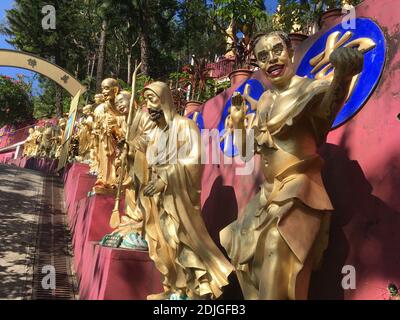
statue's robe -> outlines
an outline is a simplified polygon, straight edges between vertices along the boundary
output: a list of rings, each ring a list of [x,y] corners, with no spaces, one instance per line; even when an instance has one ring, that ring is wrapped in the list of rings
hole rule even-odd
[[[127,156],[127,178],[124,183],[125,195],[125,215],[121,217],[121,223],[117,231],[124,229],[124,233],[131,232],[136,232],[144,237],[145,232],[144,223],[144,218],[150,209],[150,202],[149,198],[143,195],[143,189],[149,181],[149,173],[148,164],[146,158],[146,152],[149,134],[154,129],[155,123],[150,118],[149,114],[141,110],[137,110],[132,123],[127,141],[129,146],[129,152]]]
[[[236,269],[246,299],[259,299],[260,276],[255,276],[251,271],[253,266],[262,266],[267,244],[265,240],[271,226],[275,226],[295,257],[284,266],[289,274],[288,298],[295,299],[297,277],[309,258],[311,264],[317,267],[328,244],[329,222],[330,214],[333,208],[322,181],[321,172],[323,161],[317,153],[317,148],[325,139],[335,116],[313,101],[319,101],[330,85],[329,81],[313,80],[295,76],[289,89],[280,94],[270,90],[265,92],[259,101],[265,102],[258,105],[253,129],[255,134],[255,151],[260,154],[264,164],[263,169],[266,180],[256,195],[249,203],[240,219],[233,222],[220,232],[220,239]],[[287,140],[296,147],[286,147]]]
[[[90,159],[90,151],[92,147],[93,142],[92,135],[93,122],[93,118],[91,115],[87,115],[82,121],[79,125],[79,129],[77,134],[79,142],[79,156],[81,161],[86,161]]]
[[[118,183],[118,177],[117,175],[119,160],[118,158],[119,154],[117,146],[119,140],[123,139],[124,133],[125,120],[123,116],[118,116],[112,109],[109,102],[105,102],[104,104],[98,106],[95,110],[96,146],[97,150],[98,170],[97,180],[95,186],[96,187],[115,190]]]
[[[165,188],[162,192],[151,197],[151,213],[146,219],[146,239],[149,245],[149,253],[157,268],[164,276],[164,290],[181,291],[194,299],[203,297],[208,295],[212,298],[218,298],[222,293],[222,287],[228,284],[228,276],[234,269],[217,247],[209,235],[201,215],[200,196],[202,170],[199,129],[193,121],[172,112],[169,118],[169,125],[166,130],[157,129],[153,130],[147,152],[147,158],[152,170],[153,179],[161,179],[165,184]],[[162,102],[166,100],[163,95],[159,93]]]

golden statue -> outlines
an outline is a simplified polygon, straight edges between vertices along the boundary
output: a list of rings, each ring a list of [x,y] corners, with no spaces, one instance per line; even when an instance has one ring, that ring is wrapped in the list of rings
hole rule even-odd
[[[96,94],[94,97],[95,102],[92,106],[93,110],[93,125],[91,133],[92,143],[90,153],[89,174],[96,175],[97,175],[98,171],[98,140],[96,136],[98,135],[97,125],[95,121],[95,114],[97,114],[102,107],[98,107],[104,103],[104,96],[101,94]]]
[[[150,200],[143,196],[143,190],[148,181],[148,167],[146,157],[147,138],[152,130],[156,125],[152,122],[148,113],[136,108],[133,108],[132,122],[127,142],[129,151],[127,155],[127,176],[124,180],[123,187],[125,191],[125,215],[121,217],[121,220],[117,228],[111,234],[120,236],[120,243],[119,247],[123,248],[147,250],[148,248],[145,238],[144,219],[150,207]],[[118,94],[115,100],[115,105],[119,113],[125,116],[127,122],[129,108],[131,97],[131,92],[123,91]]]
[[[259,66],[264,72],[273,87],[262,94],[258,102],[245,95],[236,92],[232,99],[231,118],[235,131],[235,142],[243,156],[248,145],[246,139],[250,133],[245,126],[245,97],[256,110],[256,116],[252,127],[255,137],[255,151],[261,155],[265,180],[260,191],[250,202],[241,217],[221,231],[220,238],[235,268],[245,299],[307,299],[309,280],[313,267],[318,267],[328,243],[330,215],[333,208],[321,178],[321,169],[324,163],[317,152],[318,146],[324,142],[334,120],[345,101],[353,77],[362,71],[363,63],[363,55],[357,50],[350,48],[338,48],[331,54],[329,59],[334,69],[334,76],[332,80],[317,80],[296,76],[293,64],[293,51],[288,36],[281,31],[261,35],[255,39],[254,52]]]
[[[30,128],[29,131],[29,135],[26,139],[24,144],[23,155],[24,156],[28,157],[33,156],[33,152],[35,144],[35,130],[34,128]]]
[[[52,149],[54,141],[55,132],[53,127],[50,123],[46,123],[45,127],[43,129],[41,140],[39,147],[38,156],[46,158],[50,158],[55,155],[53,154],[52,153]]]
[[[66,128],[67,122],[68,117],[63,117],[58,120],[57,132],[54,138],[54,144],[55,151],[54,149],[55,158],[58,159],[60,158],[62,147],[62,142]]]
[[[35,130],[33,140],[34,138],[34,144],[32,152],[32,156],[35,157],[39,157],[40,155],[40,148],[43,132],[44,128],[43,127],[35,126]]]
[[[96,155],[98,163],[97,178],[94,188],[94,192],[103,194],[110,193],[115,193],[118,182],[117,170],[119,151],[117,147],[118,141],[124,138],[124,132],[123,128],[124,124],[124,116],[119,115],[115,105],[115,98],[119,91],[119,86],[117,80],[109,78],[102,81],[102,93],[106,101],[95,108],[94,115],[94,129]]]
[[[146,154],[147,160],[151,169],[150,182],[143,190],[143,194],[150,199],[150,212],[146,217],[146,238],[149,248],[149,255],[164,278],[163,284],[164,292],[148,296],[148,299],[197,299],[218,298],[222,293],[222,287],[228,284],[228,275],[232,272],[233,268],[211,239],[202,218],[200,204],[200,193],[202,169],[201,158],[201,141],[199,129],[193,121],[177,114],[174,105],[171,91],[167,84],[160,82],[154,82],[146,87],[143,92],[146,105],[152,121],[158,126],[151,132]]]
[[[83,115],[78,125],[77,131],[76,135],[79,142],[79,146],[78,155],[76,158],[77,161],[82,162],[89,162],[91,157],[90,153],[92,149],[93,141],[92,133],[93,125],[93,118],[92,105],[86,105],[82,111]]]

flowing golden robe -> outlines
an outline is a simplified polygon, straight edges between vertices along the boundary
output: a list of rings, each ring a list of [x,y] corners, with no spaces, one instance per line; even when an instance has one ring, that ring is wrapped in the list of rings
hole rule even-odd
[[[181,292],[193,299],[197,299],[206,297],[217,298],[222,294],[222,287],[228,284],[228,275],[232,272],[233,268],[220,251],[210,237],[202,218],[200,204],[200,194],[202,170],[200,147],[200,131],[194,122],[175,113],[171,94],[167,85],[156,81],[147,87],[159,96],[168,126],[166,130],[157,129],[153,130],[147,152],[147,158],[152,170],[153,179],[162,179],[166,186],[164,190],[151,198],[151,214],[147,217],[146,226],[146,237],[149,247],[149,254],[164,277],[164,291]]]
[[[127,161],[128,180],[125,180],[125,214],[121,219],[121,223],[115,232],[119,232],[125,235],[131,232],[136,232],[142,236],[145,234],[144,222],[144,218],[150,207],[150,202],[148,198],[143,195],[143,190],[145,186],[149,181],[149,171],[146,156],[146,152],[148,140],[147,139],[151,131],[156,126],[151,120],[148,113],[137,110],[131,126],[130,133],[128,138],[129,150]]]
[[[119,116],[113,111],[109,102],[105,102],[105,103],[96,107],[95,111],[96,149],[97,149],[98,173],[95,188],[99,187],[104,189],[115,190],[118,183],[118,177],[119,155],[117,145],[118,141],[123,138],[124,132],[125,120],[123,116]]]
[[[79,142],[79,160],[82,161],[86,161],[90,159],[90,152],[92,148],[93,140],[92,134],[93,122],[93,116],[89,115],[85,117],[79,125],[79,129],[78,130],[77,135]]]
[[[279,232],[278,237],[282,237],[293,254],[291,258],[282,262],[281,271],[287,273],[289,281],[289,288],[283,288],[284,292],[288,292],[288,298],[293,299],[297,298],[296,285],[297,278],[306,262],[317,267],[328,242],[329,213],[333,208],[322,181],[321,172],[323,161],[317,153],[317,147],[326,137],[333,115],[312,101],[320,102],[330,83],[326,81],[313,80],[294,76],[288,90],[280,94],[269,90],[259,99],[265,103],[259,103],[254,127],[256,152],[260,154],[264,163],[264,173],[266,180],[260,191],[251,201],[246,208],[243,216],[222,230],[220,234],[221,242],[236,268],[239,281],[246,299],[263,299],[262,291],[270,276],[262,266],[266,254],[276,255],[279,248],[274,247],[274,237],[267,234],[275,227]]]
[[[33,151],[35,144],[35,131],[34,129],[30,129],[30,133],[26,140],[25,140],[23,152],[23,156],[27,156],[29,157],[33,155]]]
[[[40,127],[36,129],[34,135],[34,145],[32,155],[32,156],[36,157],[41,155],[39,153],[40,151],[40,146],[42,138],[43,128]]]
[[[54,129],[53,127],[49,126],[44,128],[41,141],[39,148],[39,156],[49,158],[51,155],[51,150],[53,145]]]

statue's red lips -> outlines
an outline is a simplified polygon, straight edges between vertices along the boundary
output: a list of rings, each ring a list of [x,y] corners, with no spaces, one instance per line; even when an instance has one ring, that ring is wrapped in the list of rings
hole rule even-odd
[[[283,72],[284,68],[284,65],[282,64],[274,64],[267,69],[267,73],[269,77],[276,77],[280,76]]]

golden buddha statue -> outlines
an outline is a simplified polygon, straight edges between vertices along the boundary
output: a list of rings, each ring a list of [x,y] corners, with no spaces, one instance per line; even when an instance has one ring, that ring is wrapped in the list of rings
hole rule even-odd
[[[149,210],[149,199],[143,196],[143,190],[148,181],[148,167],[146,157],[147,138],[150,132],[156,125],[152,122],[148,113],[134,107],[132,111],[133,120],[127,141],[129,151],[127,155],[126,170],[127,174],[122,187],[125,191],[125,214],[121,218],[120,225],[113,231],[112,235],[119,235],[121,238],[120,248],[148,250],[145,239],[144,218]],[[115,105],[118,112],[125,117],[127,123],[131,97],[131,93],[126,91],[121,91],[117,96],[115,100]]]
[[[77,134],[76,134],[79,145],[78,155],[75,159],[80,162],[85,162],[85,163],[90,161],[90,153],[92,148],[93,142],[92,136],[93,122],[93,118],[92,105],[88,104],[82,110],[83,115],[80,120],[77,126]]]
[[[29,157],[32,156],[33,152],[34,144],[34,135],[35,129],[33,128],[29,128],[29,134],[25,141],[24,146],[23,152],[23,156]]]
[[[318,267],[328,243],[330,215],[333,209],[331,202],[323,184],[321,173],[323,161],[317,152],[318,146],[324,142],[336,116],[343,105],[349,89],[352,77],[361,72],[363,65],[363,56],[358,50],[347,48],[337,48],[329,57],[334,69],[333,81],[317,80],[296,76],[293,64],[293,50],[288,36],[283,31],[259,35],[255,40],[254,52],[259,66],[273,86],[264,93],[257,102],[247,95],[243,96],[239,93],[234,93],[230,115],[235,131],[235,142],[241,154],[245,154],[248,130],[253,128],[255,137],[255,151],[261,155],[265,180],[259,192],[250,202],[241,217],[221,231],[220,238],[235,268],[245,299],[307,299],[310,275],[313,267]],[[246,97],[256,112],[256,117],[251,128],[245,128],[245,101]]]
[[[98,169],[97,176],[97,180],[94,187],[94,192],[101,194],[112,194],[116,192],[118,182],[118,178],[117,174],[118,170],[118,162],[119,151],[117,147],[118,141],[124,138],[124,132],[123,128],[124,124],[124,117],[119,114],[115,106],[115,99],[119,91],[118,81],[115,79],[109,78],[102,81],[102,92],[105,102],[96,107],[94,114],[95,146],[97,153]]]
[[[164,82],[155,82],[145,87],[143,93],[145,102],[152,121],[156,123],[156,128],[151,132],[147,149],[146,156],[151,172],[150,181],[144,189],[142,193],[150,198],[150,210],[146,218],[146,238],[149,248],[149,255],[164,278],[163,284],[164,292],[148,296],[148,299],[211,299],[218,298],[222,293],[222,287],[228,284],[228,276],[233,270],[232,266],[220,251],[210,237],[202,218],[200,203],[200,192],[202,171],[203,167],[201,163],[201,141],[199,129],[193,121],[176,113],[170,88]]]

